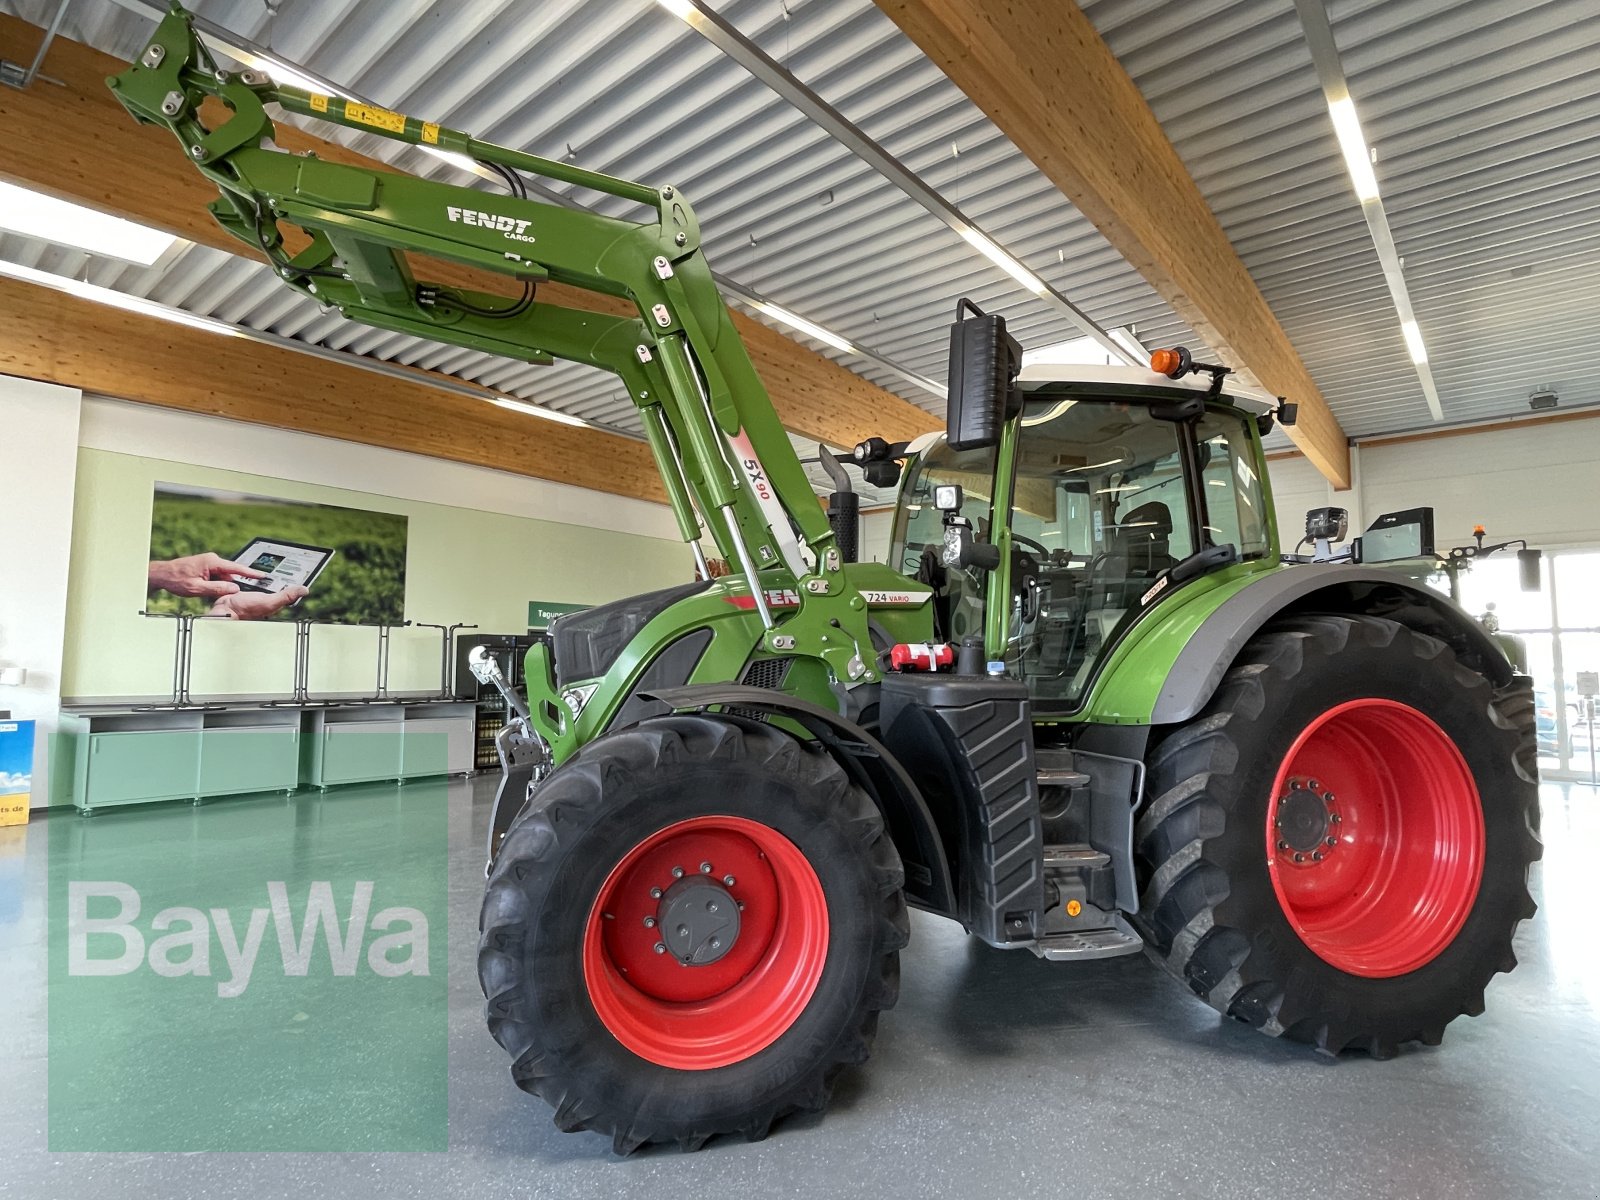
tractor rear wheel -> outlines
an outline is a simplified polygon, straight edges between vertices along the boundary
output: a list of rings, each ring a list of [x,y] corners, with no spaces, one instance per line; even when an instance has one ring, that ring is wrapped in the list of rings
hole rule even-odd
[[[1456,1015],[1481,1013],[1488,981],[1516,964],[1511,942],[1516,925],[1535,911],[1526,883],[1529,865],[1539,857],[1537,790],[1529,751],[1533,730],[1518,692],[1496,696],[1487,679],[1461,665],[1442,642],[1381,618],[1328,615],[1284,619],[1248,643],[1203,714],[1163,738],[1150,757],[1148,804],[1136,827],[1136,847],[1147,873],[1139,921],[1151,955],[1216,1009],[1272,1035],[1307,1041],[1330,1053],[1356,1047],[1385,1058],[1406,1040],[1437,1044]]]
[[[839,1071],[868,1057],[880,1010],[893,1006],[898,993],[898,951],[909,938],[901,864],[874,804],[830,757],[771,727],[731,718],[671,715],[593,741],[553,774],[507,833],[489,878],[480,923],[479,971],[492,1035],[511,1054],[513,1079],[554,1107],[558,1128],[609,1133],[618,1154],[655,1141],[693,1149],[723,1131],[758,1139],[785,1112],[822,1110]]]

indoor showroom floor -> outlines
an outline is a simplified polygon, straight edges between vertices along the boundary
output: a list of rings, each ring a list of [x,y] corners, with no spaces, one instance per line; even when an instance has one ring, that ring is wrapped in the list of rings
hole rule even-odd
[[[473,965],[485,830],[494,778],[445,785],[350,789],[47,818],[0,835],[0,1194],[33,1197],[563,1197],[644,1195],[933,1197],[1116,1196],[1557,1198],[1596,1196],[1600,1123],[1600,797],[1590,786],[1545,785],[1543,827],[1547,852],[1534,881],[1541,912],[1517,939],[1522,968],[1490,986],[1487,1015],[1454,1023],[1441,1049],[1410,1048],[1388,1063],[1357,1056],[1333,1061],[1223,1021],[1139,957],[1073,967],[988,950],[948,923],[915,913],[899,1005],[883,1022],[872,1061],[843,1077],[826,1117],[784,1121],[764,1143],[717,1140],[696,1155],[658,1148],[615,1160],[607,1137],[558,1134],[544,1105],[513,1087],[505,1055],[486,1033]],[[46,899],[58,879],[184,881],[195,906],[254,872],[272,846],[269,874],[301,906],[309,887],[376,856],[420,890],[432,870],[449,937],[432,928],[432,963],[448,962],[432,1027],[378,1006],[311,1058],[345,1078],[373,1070],[412,1085],[431,1072],[438,1095],[435,1152],[265,1153],[271,1129],[327,1098],[294,1093],[308,1076],[291,1050],[246,1074],[216,1032],[228,1011],[205,980],[146,977],[157,1007],[131,1012],[125,1002],[88,1010],[46,990]],[[282,1021],[313,1045],[322,1019],[347,1030],[350,1018],[307,1001]],[[156,1152],[156,1147],[221,1148],[208,1133],[242,1117],[223,1154]],[[349,979],[351,1004],[371,1004],[373,985]],[[169,1076],[190,1079],[188,1109],[174,1102]],[[74,1065],[98,1036],[101,1048],[86,1070]],[[96,1143],[131,1146],[120,1153],[72,1151]],[[378,905],[390,877],[375,868]]]

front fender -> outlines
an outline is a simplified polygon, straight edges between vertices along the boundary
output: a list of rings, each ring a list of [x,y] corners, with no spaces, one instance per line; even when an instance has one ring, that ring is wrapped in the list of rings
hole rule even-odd
[[[957,896],[941,834],[924,798],[904,766],[873,734],[835,712],[807,700],[766,689],[729,684],[708,684],[656,690],[648,695],[678,711],[701,711],[715,707],[741,714],[759,712],[786,719],[803,728],[824,750],[838,760],[852,780],[872,797],[906,868],[906,893],[918,905],[940,915],[955,916]]]

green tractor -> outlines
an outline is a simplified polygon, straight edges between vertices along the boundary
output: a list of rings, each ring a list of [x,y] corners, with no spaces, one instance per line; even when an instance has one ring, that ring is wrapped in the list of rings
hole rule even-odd
[[[786,1112],[822,1110],[838,1073],[868,1058],[880,1013],[895,1004],[910,905],[955,921],[986,944],[1067,964],[1143,951],[1221,1013],[1332,1053],[1438,1042],[1455,1016],[1480,1012],[1489,978],[1514,966],[1513,930],[1534,912],[1526,874],[1539,853],[1532,690],[1482,628],[1446,599],[1395,572],[1347,564],[1287,564],[1279,553],[1261,437],[1289,408],[1228,392],[1226,369],[1163,350],[1149,369],[1024,369],[1003,320],[963,302],[952,330],[948,432],[907,445],[870,438],[850,456],[878,484],[903,475],[889,565],[855,561],[854,499],[843,486],[825,515],[742,347],[700,249],[699,229],[684,197],[501,147],[363,103],[219,70],[178,8],[112,89],[137,120],[165,126],[220,192],[213,214],[295,288],[358,322],[533,362],[570,358],[615,372],[636,404],[697,580],[563,617],[526,661],[527,692],[500,742],[505,769],[491,821],[478,965],[491,1033],[510,1055],[514,1081],[552,1105],[559,1128],[608,1132],[620,1153],[653,1141],[695,1147],[720,1132],[759,1138]],[[266,106],[474,159],[506,182],[508,195],[296,156],[275,148]],[[522,286],[516,299],[417,280],[408,250],[498,273]],[[644,210],[638,222],[529,196],[529,176],[579,186]],[[545,279],[627,299],[620,317],[540,301]],[[702,532],[734,570],[710,579]],[[227,108],[214,127],[200,117],[207,96]],[[288,226],[310,237],[295,254],[282,241]]]

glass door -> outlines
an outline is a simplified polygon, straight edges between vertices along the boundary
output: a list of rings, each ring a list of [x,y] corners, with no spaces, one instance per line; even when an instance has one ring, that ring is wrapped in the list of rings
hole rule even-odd
[[[1566,777],[1595,782],[1600,779],[1600,747],[1596,747],[1596,731],[1600,724],[1600,712],[1596,712],[1596,694],[1600,680],[1600,552],[1579,552],[1555,556],[1555,629],[1560,648],[1559,670],[1561,711],[1565,726],[1563,771]]]
[[[1501,632],[1517,636],[1526,647],[1528,668],[1534,680],[1540,773],[1547,778],[1591,782],[1600,777],[1600,713],[1589,676],[1600,672],[1600,551],[1546,552],[1542,570],[1542,590],[1533,593],[1521,590],[1517,560],[1510,556],[1483,559],[1461,578],[1461,604],[1474,618],[1497,620]]]

